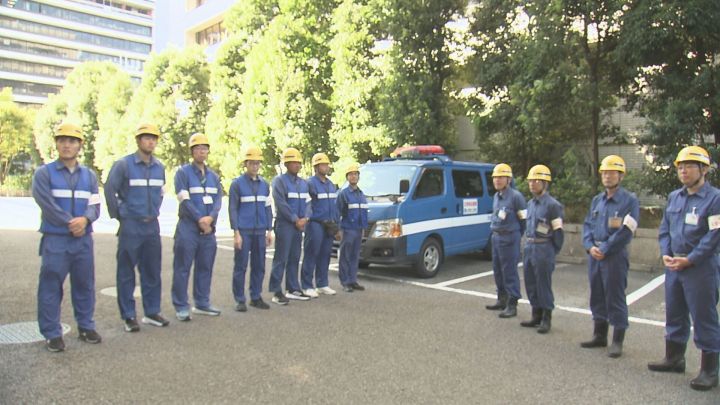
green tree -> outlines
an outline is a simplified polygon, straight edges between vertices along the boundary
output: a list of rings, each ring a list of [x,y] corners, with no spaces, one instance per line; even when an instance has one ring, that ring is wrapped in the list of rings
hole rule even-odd
[[[383,81],[380,112],[381,122],[387,127],[388,133],[397,145],[407,144],[441,144],[451,152],[457,141],[450,108],[449,91],[448,85],[454,72],[455,64],[451,58],[449,45],[453,35],[446,24],[461,14],[467,2],[463,0],[384,0],[379,3],[378,11],[383,12],[383,24],[392,43],[389,53],[390,67]]]
[[[223,48],[214,83],[229,84],[228,90],[220,94],[220,106],[210,114],[212,118],[218,117],[223,121],[210,124],[209,132],[220,141],[226,151],[219,154],[225,157],[232,155],[229,159],[223,159],[221,170],[226,179],[241,173],[239,150],[242,144],[253,143],[263,148],[265,155],[264,175],[273,176],[272,166],[279,161],[279,154],[285,147],[294,146],[301,150],[306,160],[316,151],[322,149],[331,153],[334,148],[329,141],[328,132],[331,122],[330,95],[331,60],[329,53],[331,14],[337,1],[282,0],[275,6],[260,7],[254,2],[245,10],[236,7],[226,21],[230,30],[229,46]],[[219,117],[222,113],[226,114],[226,118]]]
[[[123,120],[127,123],[122,137],[129,145],[129,150],[134,148],[134,129],[141,122],[153,123],[159,126],[161,131],[161,139],[158,145],[157,154],[169,170],[189,161],[188,139],[193,133],[204,132],[207,114],[211,104],[210,91],[210,69],[205,55],[201,49],[193,47],[182,50],[172,49],[153,55],[145,64],[142,83],[133,96]],[[129,129],[127,125],[133,125]]]
[[[336,9],[333,15],[332,30],[333,37],[330,43],[330,55],[332,59],[332,86],[333,90],[331,98],[333,113],[330,135],[331,142],[337,146],[334,153],[341,159],[336,163],[338,167],[351,160],[364,161],[382,156],[392,145],[392,139],[386,136],[387,129],[379,121],[379,97],[383,75],[379,68],[382,57],[373,52],[380,29],[380,19],[372,1],[344,0]]]
[[[38,113],[34,124],[35,142],[42,159],[46,161],[53,160],[56,154],[53,138],[54,127],[66,119],[81,126],[85,140],[80,162],[101,174],[106,165],[103,161],[104,152],[97,151],[98,146],[102,147],[105,142],[102,138],[106,136],[107,129],[116,127],[132,92],[132,87],[129,75],[110,62],[86,62],[76,67],[67,77],[66,83],[60,93],[51,97]]]
[[[12,99],[12,92],[10,88],[3,88],[0,92],[0,185],[4,184],[6,178],[10,172],[13,163],[18,156],[31,154],[33,149],[32,126],[32,120],[30,112],[14,103]]]
[[[476,38],[476,54],[469,66],[469,80],[484,97],[469,103],[479,127],[478,143],[488,144],[486,156],[510,162],[523,171],[538,162],[555,163],[562,168],[562,155],[567,148],[556,147],[573,143],[590,145],[591,154],[586,174],[598,182],[595,168],[599,163],[598,148],[600,140],[616,135],[615,129],[602,122],[617,104],[617,95],[623,83],[622,60],[617,57],[619,21],[625,1],[598,2],[586,0],[568,1],[524,1],[492,0],[481,3],[476,10],[472,31]]]
[[[643,184],[655,194],[666,195],[678,185],[672,162],[681,148],[687,145],[701,145],[710,151],[714,162],[720,161],[720,41],[720,2],[712,0],[667,1],[647,0],[631,2],[623,18],[621,50],[624,57],[631,61],[632,72],[635,78],[627,90],[628,108],[637,110],[641,116],[647,119],[646,132],[638,139],[646,149],[653,162],[645,173]],[[713,171],[711,177],[713,183],[718,184],[720,173]]]

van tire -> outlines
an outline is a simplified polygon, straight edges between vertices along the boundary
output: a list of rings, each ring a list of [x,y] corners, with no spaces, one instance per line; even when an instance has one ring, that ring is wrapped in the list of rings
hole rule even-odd
[[[443,260],[443,250],[439,241],[435,238],[429,237],[424,242],[420,250],[418,258],[416,261],[414,266],[416,274],[421,278],[430,278],[435,276],[439,270]]]
[[[363,261],[359,261],[358,266],[359,268],[363,269],[367,269],[370,265],[370,263],[368,262]]]

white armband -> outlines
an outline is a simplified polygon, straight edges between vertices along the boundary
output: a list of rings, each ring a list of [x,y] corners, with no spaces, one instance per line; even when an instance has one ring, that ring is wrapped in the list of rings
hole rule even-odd
[[[97,205],[101,203],[100,195],[98,194],[92,194],[89,199],[88,204],[89,205]]]
[[[708,217],[708,226],[710,231],[720,228],[720,215],[713,215]]]
[[[631,216],[629,214],[624,217],[623,221],[623,225],[627,227],[631,232],[635,233],[636,230],[638,226],[638,222]]]
[[[517,211],[517,215],[520,220],[525,220],[527,217],[527,210],[525,209],[523,210],[521,210]]]
[[[189,191],[187,190],[182,190],[178,193],[177,194],[177,198],[180,203],[185,200],[189,200],[190,198]]]
[[[563,227],[563,222],[562,218],[557,218],[551,221],[551,223],[552,229],[555,230],[562,229]]]

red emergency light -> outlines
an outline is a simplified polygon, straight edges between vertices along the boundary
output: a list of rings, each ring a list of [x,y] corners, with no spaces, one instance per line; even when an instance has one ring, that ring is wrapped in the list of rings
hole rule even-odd
[[[439,145],[417,145],[415,146],[410,146],[398,147],[392,152],[391,156],[398,157],[424,156],[435,155],[442,155],[446,153],[443,147]]]

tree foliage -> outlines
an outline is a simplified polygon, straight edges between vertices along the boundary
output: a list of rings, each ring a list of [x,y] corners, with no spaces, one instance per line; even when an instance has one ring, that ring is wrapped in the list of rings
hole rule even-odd
[[[647,119],[646,130],[638,141],[646,147],[653,161],[646,171],[645,186],[656,194],[665,195],[678,185],[672,162],[680,149],[687,145],[701,145],[707,148],[716,163],[720,160],[720,33],[720,2],[713,0],[698,0],[676,1],[644,0],[631,2],[623,20],[623,39],[621,45],[623,56],[631,62],[629,67],[635,79],[627,89],[628,108],[637,110],[641,116]],[[716,171],[711,174],[715,185],[720,179],[720,174]]]
[[[449,45],[452,35],[447,25],[452,19],[459,16],[467,2],[462,0],[386,0],[382,2],[384,12],[383,24],[392,45],[389,51],[389,68],[382,84],[383,93],[380,99],[380,121],[387,127],[388,135],[398,144],[441,144],[452,152],[457,141],[450,106],[448,83],[454,72],[455,64],[450,57]]]
[[[82,163],[99,173],[108,168],[105,161],[107,150],[103,147],[108,137],[107,129],[117,127],[132,92],[132,87],[129,75],[110,62],[85,62],[74,69],[67,77],[66,84],[60,93],[50,97],[49,101],[38,112],[34,126],[35,143],[41,157],[46,162],[55,159],[56,154],[53,133],[55,127],[60,123],[67,120],[81,126],[85,140],[80,159]]]
[[[584,159],[592,169],[598,165],[598,145],[600,140],[615,135],[612,127],[603,124],[603,119],[616,105],[618,92],[623,82],[623,76],[618,75],[620,62],[616,56],[619,22],[623,1],[522,1],[492,0],[481,3],[476,10],[472,27],[475,55],[469,66],[468,81],[476,86],[481,97],[471,100],[469,107],[479,128],[478,143],[487,147],[485,157],[509,162],[524,172],[538,162],[555,162],[561,171],[562,154],[569,148],[556,147],[573,143],[592,146],[590,159]],[[596,170],[584,170],[584,176],[594,175]]]
[[[5,88],[0,90],[0,185],[4,184],[6,178],[10,172],[13,163],[17,157],[23,154],[27,156],[31,154],[33,150],[32,129],[32,113],[29,111],[15,104],[12,100],[12,93],[10,88]]]

